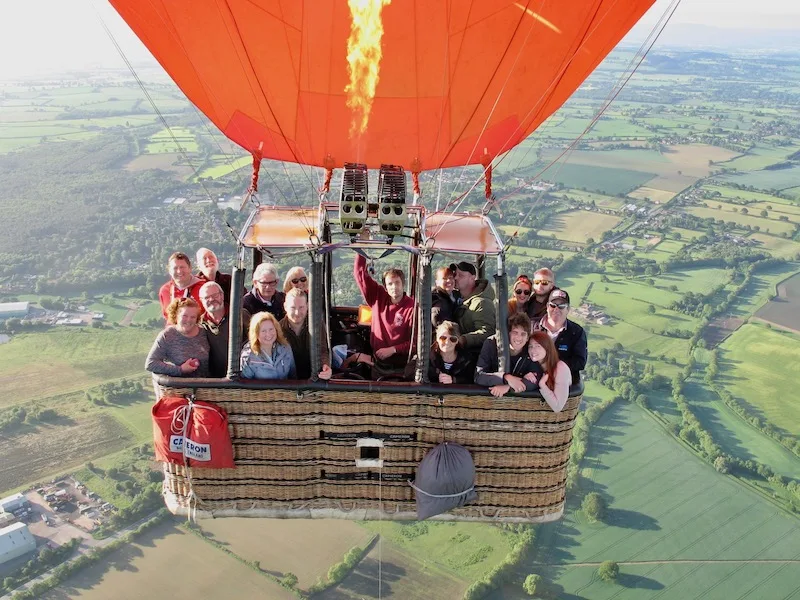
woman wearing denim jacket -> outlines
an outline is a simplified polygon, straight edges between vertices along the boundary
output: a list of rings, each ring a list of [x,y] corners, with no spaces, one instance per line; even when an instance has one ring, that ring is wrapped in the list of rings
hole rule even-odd
[[[241,359],[241,377],[248,379],[296,379],[296,368],[291,348],[284,337],[280,326],[275,316],[267,312],[260,312],[252,317],[249,330],[249,341],[243,348]]]

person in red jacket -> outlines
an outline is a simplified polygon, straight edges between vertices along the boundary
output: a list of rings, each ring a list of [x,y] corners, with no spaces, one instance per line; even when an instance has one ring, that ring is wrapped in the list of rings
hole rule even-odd
[[[168,320],[167,308],[174,299],[192,297],[199,307],[203,306],[199,294],[200,289],[205,282],[192,274],[190,258],[182,252],[175,252],[169,258],[167,271],[171,279],[162,286],[159,291],[159,298],[164,318]],[[201,315],[205,312],[200,308]]]
[[[365,300],[372,310],[370,342],[372,349],[372,372],[374,379],[386,375],[402,375],[409,361],[409,352],[411,345],[412,326],[415,301],[404,293],[404,273],[398,269],[389,269],[383,275],[384,286],[379,285],[367,272],[367,262],[363,256],[357,254],[354,265],[354,276]]]

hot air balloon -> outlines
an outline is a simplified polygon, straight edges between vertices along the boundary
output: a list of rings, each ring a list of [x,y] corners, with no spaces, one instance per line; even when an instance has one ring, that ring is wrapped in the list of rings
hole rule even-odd
[[[521,142],[567,100],[655,0],[459,0],[420,2],[401,0],[109,0],[112,5],[195,106],[230,139],[254,155],[253,193],[262,158],[326,169],[318,206],[256,206],[238,238],[240,257],[234,272],[232,305],[240,301],[245,267],[259,263],[263,253],[304,252],[311,256],[310,323],[311,335],[337,338],[362,328],[356,309],[331,304],[331,255],[335,252],[404,252],[410,255],[409,285],[415,300],[414,381],[246,381],[239,376],[238,327],[232,326],[228,379],[220,380],[158,378],[159,395],[213,403],[227,411],[235,468],[209,469],[192,457],[166,463],[165,498],[174,513],[225,516],[415,519],[413,473],[428,449],[443,441],[464,445],[474,458],[476,501],[434,518],[528,522],[554,520],[563,514],[569,447],[583,387],[574,384],[565,410],[555,414],[534,392],[497,400],[475,385],[446,386],[426,381],[429,342],[431,261],[436,254],[476,261],[482,274],[493,274],[498,298],[507,298],[504,244],[486,214],[431,212],[418,200],[420,171],[481,164],[490,198],[492,161]],[[500,364],[508,360],[505,301],[497,303],[498,336],[504,346]],[[335,170],[341,175],[338,203],[327,199]],[[379,170],[377,193],[369,194],[369,170]],[[312,342],[312,372],[318,372],[321,358]],[[410,172],[414,200],[407,203],[407,176]]]

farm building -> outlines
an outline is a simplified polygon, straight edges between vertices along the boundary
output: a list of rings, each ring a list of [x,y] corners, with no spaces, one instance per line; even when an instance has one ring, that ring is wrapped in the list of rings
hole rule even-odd
[[[23,494],[18,493],[6,497],[0,500],[0,511],[11,513],[21,508],[24,508],[28,506],[29,502]]]
[[[28,529],[27,525],[23,523],[17,523],[1,529],[0,530],[0,564],[4,563],[35,550],[36,548],[36,541]]]
[[[12,318],[23,318],[27,316],[29,309],[30,302],[10,302],[6,303],[0,303],[0,320]]]

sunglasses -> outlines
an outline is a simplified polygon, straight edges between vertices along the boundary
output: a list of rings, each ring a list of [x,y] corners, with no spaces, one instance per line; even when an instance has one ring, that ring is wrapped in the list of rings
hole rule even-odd
[[[516,289],[515,292],[516,295],[521,295],[530,296],[531,294],[531,290],[520,289]]]
[[[537,285],[544,285],[551,284],[554,282],[547,280],[536,279],[533,283]]]
[[[438,338],[440,342],[445,342],[449,340],[450,342],[454,343],[458,342],[458,337],[453,335],[449,336],[445,336],[443,335]]]
[[[276,280],[269,281],[265,281],[259,280],[260,281],[256,281],[256,283],[266,286],[273,286],[277,285],[278,281]]]
[[[564,304],[560,304],[553,302],[548,302],[548,306],[562,310],[568,308],[570,304],[562,303]]]
[[[306,283],[307,281],[307,277],[303,276],[305,277],[296,278],[291,280],[291,283],[295,285],[297,285],[299,283]]]

